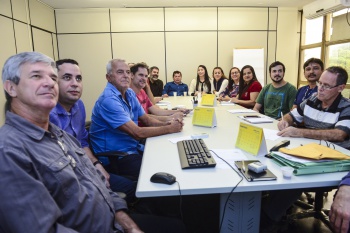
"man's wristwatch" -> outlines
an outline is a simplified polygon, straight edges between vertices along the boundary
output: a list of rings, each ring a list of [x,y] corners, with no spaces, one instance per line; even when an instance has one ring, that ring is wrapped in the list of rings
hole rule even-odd
[[[103,165],[101,161],[99,160],[95,161],[93,164],[95,167],[98,163],[99,164]]]

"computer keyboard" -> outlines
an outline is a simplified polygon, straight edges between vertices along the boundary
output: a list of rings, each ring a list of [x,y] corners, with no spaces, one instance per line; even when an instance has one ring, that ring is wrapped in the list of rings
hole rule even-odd
[[[207,147],[202,139],[192,139],[190,140],[185,140],[177,142],[178,151],[180,159],[182,169],[197,168],[215,167],[216,163],[214,159],[210,153]]]

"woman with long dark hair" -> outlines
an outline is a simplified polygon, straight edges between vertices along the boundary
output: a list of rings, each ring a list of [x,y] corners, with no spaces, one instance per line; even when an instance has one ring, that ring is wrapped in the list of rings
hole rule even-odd
[[[239,87],[240,73],[240,69],[236,67],[232,67],[230,70],[230,76],[227,87],[226,87],[224,91],[219,94],[219,101],[229,101],[232,97],[236,97],[238,94]]]
[[[214,86],[213,93],[217,96],[219,96],[220,93],[224,91],[228,84],[228,80],[224,73],[224,72],[221,67],[215,67],[213,70],[213,88]]]
[[[249,65],[247,65],[242,68],[240,75],[239,88],[238,97],[231,98],[231,102],[235,103],[247,108],[253,108],[256,102],[255,102],[262,88],[262,87],[257,78],[253,67]]]
[[[193,96],[197,96],[199,91],[201,94],[205,93],[211,93],[213,89],[212,83],[211,79],[208,74],[207,69],[204,65],[199,65],[197,71],[197,78],[192,80],[190,84],[189,91],[189,93]]]

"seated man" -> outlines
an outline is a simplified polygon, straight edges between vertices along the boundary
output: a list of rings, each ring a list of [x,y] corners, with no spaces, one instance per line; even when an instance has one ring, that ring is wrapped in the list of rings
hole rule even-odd
[[[158,102],[162,99],[161,94],[162,96],[163,86],[163,82],[160,78],[159,80],[159,68],[155,66],[152,66],[149,71],[149,78],[147,81],[150,87],[152,93],[154,97],[154,104]]]
[[[300,137],[331,141],[340,146],[346,148],[350,148],[349,134],[350,136],[350,101],[342,96],[341,93],[345,87],[348,77],[347,71],[340,67],[328,67],[322,74],[317,84],[318,86],[318,90],[317,95],[314,95],[300,104],[297,108],[293,109],[290,113],[285,115],[283,120],[278,123],[278,127],[280,131],[277,135],[287,137]],[[299,124],[303,123],[306,128],[297,128],[293,126],[294,123]]]
[[[185,114],[189,111],[185,109],[179,110],[168,110],[162,109],[157,106],[153,105],[146,93],[144,89],[148,88],[147,82],[148,68],[146,64],[142,63],[136,63],[131,69],[131,82],[130,87],[136,94],[138,100],[146,113],[150,116],[155,118],[161,121],[166,121],[164,122],[170,121],[173,119],[178,119],[182,120],[184,114]]]
[[[300,88],[299,87],[293,106],[293,108],[295,108],[299,105],[305,100],[307,99],[313,94],[317,92],[317,86],[316,84],[320,77],[324,69],[324,66],[323,61],[317,58],[310,58],[304,63],[303,68],[304,72],[304,76],[308,83],[309,84]]]
[[[122,151],[129,155],[120,158],[104,160],[104,165],[110,165],[109,168],[112,173],[130,176],[137,179],[140,169],[144,145],[140,141],[140,139],[145,139],[149,137],[178,132],[182,130],[183,125],[181,120],[173,120],[169,122],[163,122],[149,116],[144,111],[137,99],[134,91],[129,88],[131,80],[130,77],[130,69],[123,59],[113,59],[107,63],[107,72],[106,77],[108,81],[107,86],[96,102],[93,108],[92,113],[90,132],[90,137],[93,149],[95,153],[115,151]],[[138,127],[138,120],[140,120],[146,127]]]
[[[322,74],[318,83],[318,90],[317,95],[314,95],[300,104],[297,108],[293,109],[289,114],[284,115],[283,119],[278,123],[278,127],[281,131],[277,134],[281,136],[307,138],[330,141],[345,148],[349,148],[350,144],[349,140],[350,128],[350,101],[342,96],[341,93],[347,83],[348,75],[345,69],[335,66],[326,69]],[[287,209],[298,199],[302,192],[299,188],[298,190],[284,190],[274,191],[270,193],[271,197],[262,206],[263,213],[267,216],[269,220],[279,221]],[[293,126],[294,123],[299,124],[304,123],[305,128],[297,128]]]
[[[58,74],[58,79],[57,79],[59,91],[59,96],[57,105],[52,110],[50,113],[50,122],[56,125],[70,134],[77,139],[95,167],[103,174],[106,179],[107,186],[116,192],[124,192],[127,196],[127,200],[131,200],[135,197],[136,183],[124,177],[106,172],[100,161],[94,156],[89,147],[88,138],[88,133],[85,127],[86,114],[85,111],[85,106],[80,98],[83,91],[83,78],[78,64],[75,60],[69,59],[64,59],[62,60],[56,61],[56,65]]]
[[[99,176],[99,174],[75,138],[53,124],[49,123],[49,112],[56,106],[58,97],[57,75],[54,61],[45,55],[35,52],[26,52],[12,56],[5,62],[2,72],[2,77],[7,103],[10,110],[6,112],[6,122],[0,129],[0,173],[2,177],[0,181],[1,188],[0,195],[0,220],[1,232],[118,232],[131,232],[135,233],[150,232],[183,232],[183,226],[176,223],[171,219],[142,216],[135,216],[135,220],[143,223],[142,231],[126,212],[127,206],[123,199],[106,187],[103,176]]]
[[[188,85],[184,83],[182,83],[182,75],[180,71],[174,71],[173,74],[173,82],[168,82],[164,87],[162,94],[163,97],[174,96],[174,92],[175,94],[176,92],[177,96],[181,96],[188,95]],[[185,93],[187,94],[184,94]]]
[[[293,104],[297,90],[293,85],[284,80],[285,68],[284,64],[278,61],[271,63],[269,70],[270,76],[272,83],[265,86],[260,92],[253,110],[259,112],[263,109],[263,114],[275,119],[279,119],[283,115],[289,112],[293,105]]]

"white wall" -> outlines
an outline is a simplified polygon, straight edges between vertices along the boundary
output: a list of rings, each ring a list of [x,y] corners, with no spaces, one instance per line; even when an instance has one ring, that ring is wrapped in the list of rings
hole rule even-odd
[[[232,66],[232,48],[265,48],[265,63],[267,67],[272,61],[279,60],[287,66],[287,80],[295,85],[298,63],[298,51],[299,47],[298,36],[298,8],[275,8],[213,7],[195,8],[160,8],[84,9],[56,10],[58,49],[60,58],[74,58],[79,62],[84,76],[84,92],[82,98],[86,105],[88,119],[90,118],[93,105],[105,86],[105,65],[111,58],[124,58],[128,62],[145,62],[150,66],[157,65],[160,69],[160,77],[164,82],[172,81],[172,72],[179,69],[183,75],[183,82],[189,84],[192,79],[196,77],[197,66],[201,64],[206,65],[211,77],[214,66],[221,66],[226,74]],[[269,82],[268,70],[266,70],[267,81]]]
[[[33,46],[35,51],[38,51],[46,54],[56,59],[57,57],[57,43],[55,37],[55,25],[54,10],[42,4],[35,0],[0,0],[0,29],[1,33],[0,54],[0,66],[2,71],[3,65],[7,58],[17,53],[27,51],[33,51]],[[5,97],[2,90],[0,96],[0,125],[2,125],[4,121],[4,113]]]
[[[188,84],[196,75],[196,70],[199,64],[206,65],[211,77],[212,69],[216,66],[221,66],[227,75],[232,63],[232,48],[265,48],[265,63],[267,67],[272,61],[279,60],[285,64],[287,69],[286,79],[296,85],[298,63],[299,35],[298,10],[294,8],[215,7],[161,8],[83,9],[54,10],[34,0],[29,0],[29,4],[24,0],[0,0],[0,30],[7,33],[2,33],[0,60],[1,65],[11,55],[19,52],[35,50],[47,54],[55,59],[70,58],[76,59],[80,64],[84,78],[84,92],[82,98],[86,105],[87,118],[90,119],[92,107],[105,86],[105,65],[111,58],[123,58],[130,62],[145,62],[150,66],[157,65],[160,69],[160,77],[164,82],[172,80],[172,72],[179,69],[183,74],[183,81]],[[4,106],[4,96],[0,94],[0,106]],[[1,108],[0,113],[0,125],[3,121],[3,112]],[[12,12],[9,4],[12,3]],[[57,26],[57,38],[55,32]]]

